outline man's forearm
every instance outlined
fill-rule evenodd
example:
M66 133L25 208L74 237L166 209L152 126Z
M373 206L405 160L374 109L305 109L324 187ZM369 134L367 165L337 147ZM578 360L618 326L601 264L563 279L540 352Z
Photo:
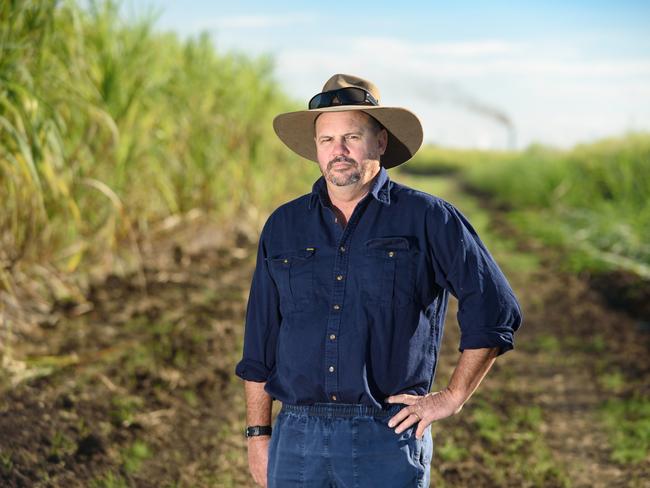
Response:
M271 425L272 409L272 397L264 390L265 382L256 382L244 380L245 388L247 415L247 425Z
M495 361L498 351L498 347L492 348L464 349L461 355L457 365L452 375L448 388L460 401L461 405L467 401L476 389Z

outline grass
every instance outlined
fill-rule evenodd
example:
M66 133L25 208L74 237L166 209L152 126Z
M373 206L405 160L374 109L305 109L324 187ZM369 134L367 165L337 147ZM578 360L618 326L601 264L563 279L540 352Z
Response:
M115 474L109 471L108 473L99 478L94 480L90 483L91 488L129 488L130 484L123 478L119 475Z
M459 462L468 458L469 453L467 449L458 444L458 442L454 438L450 437L446 439L444 444L435 446L434 448L438 457L445 462Z
M501 425L501 421L496 412L484 405L482 407L475 410L472 416L473 421L481 438L482 438L492 445L497 445L501 443L503 439L503 434L500 429Z
M650 398L638 394L629 399L619 398L611 398L600 407L601 422L605 425L609 432L612 460L622 464L634 464L648 459L650 455ZM615 379L613 384L617 384Z
M524 344L525 350L538 351L548 353L556 353L560 351L562 347L560 341L556 336L548 334L541 334L531 339Z
M502 438L499 444L497 452L503 450L506 454L503 458L512 460L516 471L534 486L543 486L549 483L559 486L570 486L569 480L563 468L553 456L546 444L542 435L539 430L542 420L542 412L539 406L515 406L507 415L507 421L500 417L501 423L496 423L494 427L502 432Z
M569 150L563 151L540 145L532 145L521 152L507 152L456 150L433 147L426 148L410 163L408 170L418 174L456 171L473 186L489 193L498 201L509 207L512 221L526 233L536 236L548 244L570 250L567 266L571 271L625 269L646 278L650 277L650 202L647 197L650 193L650 135L643 133L629 133L623 136L609 138L588 144L580 144Z
M460 171L466 170L476 164L484 164L489 165L506 160L512 160L517 157L517 153L510 151L492 151L473 149L458 149L448 148L432 145L424 145L416 154L404 169L410 173L421 175L456 173Z
M0 6L0 195L0 288L14 294L16 274L43 263L51 273L82 273L106 263L116 271L139 258L139 237L149 232L170 216L183 216L197 208L225 224L242 218L259 224L270 209L289 195L297 195L318 173L317 166L301 160L281 145L270 124L274 115L297 107L280 89L273 75L273 59L267 56L248 58L239 54L219 52L207 32L182 41L174 34L156 30L156 18L146 11L127 19L120 17L120 2L111 0L83 2L49 0L41 2L3 2Z
M151 458L153 454L147 444L140 440L135 440L131 445L121 450L120 453L121 462L124 472L130 475L136 473L147 459ZM133 485L129 481L120 475L113 472L108 472L103 475L91 481L90 486L93 488L126 488ZM164 485L168 487L173 485Z
M602 388L614 394L621 393L626 385L626 381L624 375L619 371L612 371L599 375L598 380Z
M51 462L58 462L63 459L66 455L74 453L77 446L76 442L61 432L55 432L55 433L50 440L50 444L47 457Z
M493 483L500 485L515 479L524 480L527 486L556 486L569 487L571 484L563 466L553 456L540 430L544 414L539 406L521 406L517 405L497 406L493 401L487 402L478 395L472 402L470 420L473 427L484 442L475 450L481 459L481 463L488 467Z
M144 404L144 400L140 397L135 395L119 395L112 398L112 407L110 414L112 421L115 426L129 426L135 419L135 417Z
M409 172L401 172L394 176L395 179L417 189L442 198L456 206L462 213L466 215L491 254L503 256L508 258L500 262L505 270L512 269L521 272L533 272L539 265L539 258L531 253L521 252L516 249L516 242L496 233L491 226L489 213L485 211L475 199L469 197L460 189L457 181L451 177L443 175L431 176L415 176Z
M122 451L122 461L124 468L127 473L133 473L138 471L142 463L152 456L152 452L146 443L137 439L128 447Z
M0 473L7 475L12 471L14 465L12 459L11 454L2 452L0 452Z

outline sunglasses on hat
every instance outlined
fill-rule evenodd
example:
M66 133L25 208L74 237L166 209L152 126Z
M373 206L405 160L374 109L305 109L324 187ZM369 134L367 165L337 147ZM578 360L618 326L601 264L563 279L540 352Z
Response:
M339 105L379 105L378 101L367 91L358 87L346 87L320 93L311 98L308 105L309 110L314 109Z

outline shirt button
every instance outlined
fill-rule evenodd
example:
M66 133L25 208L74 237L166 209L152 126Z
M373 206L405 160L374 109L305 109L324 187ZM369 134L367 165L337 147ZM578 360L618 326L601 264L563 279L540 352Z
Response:
M335 367L331 366L327 369L329 369L329 372L334 372L334 368Z
M339 310L340 309L340 305L336 304L334 306L333 304L333 308L336 310Z
M288 263L288 259L285 258L283 261L285 264Z
M340 250L342 253L345 252L345 248L344 246L340 246Z
M336 278L339 282L340 281L343 279L343 275L337 275Z
M337 399L336 395L333 395L331 396L332 400L336 400Z
M334 340L336 338L335 334L332 334L328 337L332 340Z
M389 257L393 257L394 256L394 252L393 251L389 251L388 254Z

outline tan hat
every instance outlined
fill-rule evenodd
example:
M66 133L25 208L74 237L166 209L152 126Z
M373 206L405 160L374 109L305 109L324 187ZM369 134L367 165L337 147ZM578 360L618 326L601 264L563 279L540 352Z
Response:
M322 93L348 87L357 87L362 89L371 96L366 98L368 104L340 104L300 111L280 114L275 117L273 121L274 130L280 139L292 150L301 156L318 163L314 135L314 127L316 118L323 112L334 112L354 110L360 110L372 116L384 126L388 133L388 141L386 150L381 159L382 166L389 168L397 166L407 161L415 154L422 144L423 136L422 126L416 115L404 108L379 106L380 93L377 87L371 82L352 75L342 74L335 74L327 81L323 87Z

